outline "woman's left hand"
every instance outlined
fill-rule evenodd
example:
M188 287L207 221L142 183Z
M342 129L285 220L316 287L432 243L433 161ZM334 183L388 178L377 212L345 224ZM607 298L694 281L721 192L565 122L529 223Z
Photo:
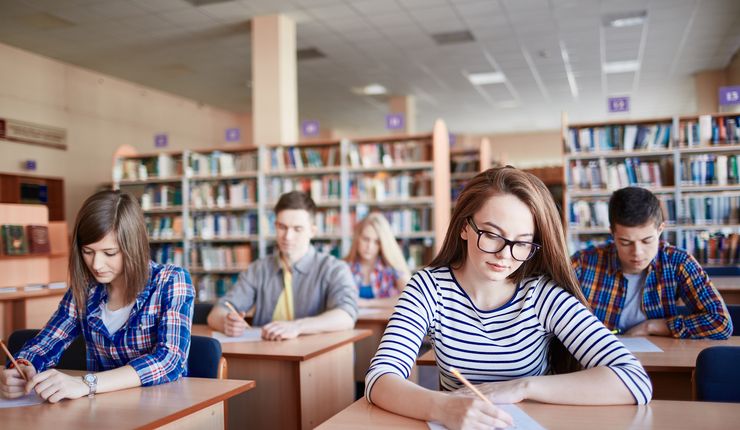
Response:
M521 402L527 398L527 393L528 381L524 378L520 378L507 381L493 382L476 385L476 388L492 402L496 404L509 404ZM452 393L455 395L476 396L469 388L464 387Z
M89 388L81 378L64 374L55 369L51 369L35 375L28 383L26 387L26 392L33 390L42 398L53 404L63 399L76 399L84 396L89 393Z

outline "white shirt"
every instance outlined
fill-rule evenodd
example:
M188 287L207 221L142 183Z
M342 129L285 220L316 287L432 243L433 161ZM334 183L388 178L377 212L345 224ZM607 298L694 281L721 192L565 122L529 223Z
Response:
M135 301L130 304L114 311L110 310L107 303L101 303L101 318L110 335L119 330L128 320L132 309L135 303Z

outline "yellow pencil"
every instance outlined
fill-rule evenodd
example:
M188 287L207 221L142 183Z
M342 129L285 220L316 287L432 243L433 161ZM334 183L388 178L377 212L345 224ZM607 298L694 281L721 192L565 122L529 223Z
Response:
M24 381L28 382L28 380L26 376L20 368L18 364L3 342L0 338L0 346L4 351L11 361L13 365L16 369Z
M228 307L230 311L236 313L238 316L239 314L239 313L231 303L227 301L225 301L224 304Z
M490 400L486 397L455 368L450 368L450 372L456 377L465 385L474 392L477 396L490 405L495 406Z

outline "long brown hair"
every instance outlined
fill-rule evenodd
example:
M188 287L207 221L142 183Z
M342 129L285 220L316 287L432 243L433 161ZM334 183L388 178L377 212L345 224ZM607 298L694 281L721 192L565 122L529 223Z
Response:
M82 253L82 247L99 241L110 232L114 232L123 258L123 283L125 287L124 298L126 304L131 303L147 284L149 276L149 264L150 256L149 245L143 213L135 198L119 191L101 191L89 197L83 204L77 215L73 232L69 265L70 284L80 317L86 313L88 292L92 283L97 282L85 263Z
M548 190L538 177L510 166L492 168L480 173L468 182L459 196L454 209L444 242L439 252L429 266L459 268L463 265L467 258L467 247L460 234L467 225L466 220L480 210L489 197L496 195L512 194L528 206L533 217L535 229L533 241L541 245L541 249L529 260L525 262L508 277L516 284L528 277L540 275L547 275L559 286L567 291L588 307L588 303L581 290L577 279L571 266L561 220L555 204ZM558 374L578 369L578 364L559 342L554 342L550 352L553 368Z

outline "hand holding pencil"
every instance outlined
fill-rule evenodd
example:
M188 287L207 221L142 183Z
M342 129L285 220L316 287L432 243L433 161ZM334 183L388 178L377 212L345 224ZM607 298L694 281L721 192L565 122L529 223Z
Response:
M494 428L508 428L514 424L512 417L507 413L495 405L471 383L455 368L450 368L450 372L457 378L483 402L475 401L467 405L464 415L461 417L463 422L462 427L466 427L465 423L471 421L481 423L489 424ZM469 401L470 397L460 397Z
M0 370L0 397L11 399L20 397L26 394L25 390L28 382L36 373L34 366L26 364L25 360L16 361L10 353L1 339L0 346L6 355L13 364L13 368Z
M238 312L234 306L229 302L227 301L223 303L229 309L229 313L225 315L224 326L224 332L227 336L236 337L241 335L249 326L244 319L246 313L242 312Z

